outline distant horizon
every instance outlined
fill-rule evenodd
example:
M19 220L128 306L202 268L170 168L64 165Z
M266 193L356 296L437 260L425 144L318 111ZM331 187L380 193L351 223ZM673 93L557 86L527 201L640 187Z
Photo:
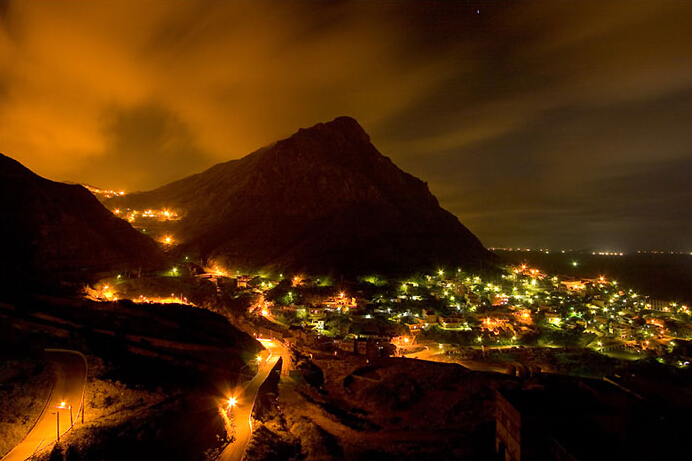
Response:
M487 250L495 251L522 252L557 253L565 254L572 253L585 253L595 256L624 256L636 254L684 255L692 255L692 251L665 249L637 249L623 250L607 249L609 250L598 249L594 246L585 247L577 249L549 248L531 248L519 246L504 247L496 246L486 246Z

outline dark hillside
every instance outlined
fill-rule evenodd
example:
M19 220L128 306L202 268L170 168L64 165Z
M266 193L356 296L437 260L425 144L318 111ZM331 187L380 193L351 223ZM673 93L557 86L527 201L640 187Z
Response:
M456 217L442 208L423 181L401 170L388 158L379 153L361 126L352 118L340 117L330 122L317 124L240 159L217 165L205 171L149 192L111 199L106 205L113 208L173 208L184 216L175 229L177 239L183 242L179 250L224 262L232 267L265 268L314 272L335 271L345 273L362 273L370 271L403 272L452 265L479 267L491 265L496 259Z
M2 272L4 279L34 280L58 274L62 280L87 280L99 272L148 270L164 267L164 255L153 241L132 228L129 223L115 216L100 204L90 192L81 186L58 183L38 176L13 159L0 154L0 180L2 191L2 237L0 246L2 253Z

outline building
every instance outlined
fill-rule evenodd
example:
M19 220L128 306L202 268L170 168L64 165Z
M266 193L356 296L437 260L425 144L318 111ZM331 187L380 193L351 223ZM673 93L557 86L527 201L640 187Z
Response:
M496 392L496 451L501 458L507 461L546 461L612 459L625 459L618 456L617 442L608 441L608 437L592 419L605 415L605 420L613 421L610 409L601 405L597 397L584 390L523 390Z
M668 308L669 303L663 300L657 299L650 299L649 304L648 302L647 307L651 310L659 311L661 312L665 312L669 311L669 306Z
M418 320L417 322L413 323L407 323L405 324L408 329L411 336L417 336L422 330L424 325L422 320Z
M495 307L499 306L503 306L507 305L509 301L509 297L503 294L493 294L491 298L491 305Z
M464 318L460 317L439 317L439 324L444 328L451 329L455 329L462 328L466 322Z
M500 391L496 392L496 427L495 448L498 458L507 461L568 461L682 459L686 459L689 454L684 430L676 420L663 418L660 409L640 396L610 381L561 377L550 377L540 389ZM687 412L680 411L680 421L687 421Z
M327 308L344 312L348 312L350 308L351 309L356 309L358 306L358 304L355 297L346 297L344 293L340 293L339 295L334 297L330 297L323 303Z

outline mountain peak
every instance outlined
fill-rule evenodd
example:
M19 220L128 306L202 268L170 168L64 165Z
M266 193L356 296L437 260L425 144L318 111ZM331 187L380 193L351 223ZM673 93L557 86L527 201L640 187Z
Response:
M352 142L369 143L370 137L356 119L348 116L340 116L329 122L320 123L308 128L302 128L294 135L291 138L298 136L322 137L339 137Z
M393 162L378 151L363 128L352 117L339 117L331 121L301 129L291 136L236 161L178 181L153 191L113 199L112 205L120 207L161 208L166 207L180 210L184 217L171 229L181 243L177 251L195 254L228 267L269 268L319 274L329 273L411 272L461 264L476 268L492 262L493 257L470 231L452 214L442 209L423 181L399 169Z

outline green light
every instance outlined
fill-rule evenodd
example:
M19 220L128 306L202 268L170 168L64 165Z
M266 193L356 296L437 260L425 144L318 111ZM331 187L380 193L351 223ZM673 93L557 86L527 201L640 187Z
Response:
M578 266L578 262L576 261L572 261L572 266L576 267Z

